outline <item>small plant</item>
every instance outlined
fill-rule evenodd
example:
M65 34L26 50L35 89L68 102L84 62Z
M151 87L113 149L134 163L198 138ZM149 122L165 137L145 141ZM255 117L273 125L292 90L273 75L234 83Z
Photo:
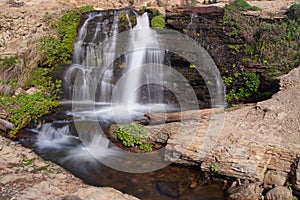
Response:
M154 9L153 11L153 15L156 16L160 15L160 11L158 9Z
M223 76L223 81L225 85L226 86L230 86L232 84L233 80L233 79L234 78L230 77Z
M146 7L151 7L152 5L152 3L151 2L147 2Z
M163 16L161 14L160 16L156 16L153 18L152 18L151 22L151 26L152 28L163 29L165 28L165 20Z
M219 167L220 166L216 163L215 163L211 165L210 170L215 173L218 171Z
M7 57L2 60L2 66L5 68L12 67L16 66L19 62L18 58L15 56L9 56L11 57Z
M189 66L192 70L193 69L197 67L193 64L189 64L191 65Z
M141 125L139 125L135 123L132 123L128 125L121 125L115 132L117 138L121 140L123 145L127 147L133 147L136 145L142 150L147 151L151 151L152 149L152 144L148 144L143 141L143 140L147 139L148 133L146 129Z

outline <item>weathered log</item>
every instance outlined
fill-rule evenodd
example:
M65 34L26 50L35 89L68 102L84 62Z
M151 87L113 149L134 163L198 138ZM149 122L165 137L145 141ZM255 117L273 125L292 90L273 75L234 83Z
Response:
M188 120L193 120L200 119L209 115L220 113L224 112L224 108L212 108L210 109L194 110L190 110L181 112L165 113L146 113L144 116L148 118L152 124L157 124L174 122L178 122Z
M8 121L3 119L0 119L0 130L7 132L8 131L14 128L15 126L15 125Z

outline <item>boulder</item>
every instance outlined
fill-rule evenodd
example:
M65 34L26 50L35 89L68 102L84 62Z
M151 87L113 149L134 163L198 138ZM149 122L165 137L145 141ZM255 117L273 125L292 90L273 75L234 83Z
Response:
M283 186L285 183L287 179L287 177L286 176L279 173L275 170L269 170L265 175L264 182L265 184L270 185Z
M268 192L265 197L266 200L293 200L293 196L292 191L287 188L282 186L277 186L279 187L276 187Z
M35 94L36 93L41 92L42 91L34 87L29 88L31 89L26 90L26 94L31 95Z
M228 198L226 199L233 200L256 200L261 199L263 188L261 187L256 183L251 183L253 184L247 184L239 186L235 186L228 189L227 194L228 192Z

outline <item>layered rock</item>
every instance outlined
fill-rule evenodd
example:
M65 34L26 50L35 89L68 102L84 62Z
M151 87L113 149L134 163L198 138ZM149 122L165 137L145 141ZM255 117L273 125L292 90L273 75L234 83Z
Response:
M213 166L218 166L214 170L219 174L230 177L235 177L248 180L261 182L265 181L266 184L282 186L290 178L289 174L297 174L297 183L299 186L299 173L300 169L298 164L300 148L300 139L299 135L300 119L300 108L298 100L300 96L299 80L300 68L297 68L285 76L281 77L281 91L269 100L255 104L244 106L237 110L230 111L225 113L225 120L224 124L214 124L218 126L224 126L219 135L214 135L208 132L209 128L214 131L214 126L209 127L209 123L213 123L217 118L207 117L196 120L191 120L147 127L153 136L152 139L158 142L163 142L167 139L166 153L165 158L176 163L188 165L198 166L204 171L211 171ZM210 140L215 140L216 143L210 148L204 148ZM293 171L293 166L298 166L295 173Z

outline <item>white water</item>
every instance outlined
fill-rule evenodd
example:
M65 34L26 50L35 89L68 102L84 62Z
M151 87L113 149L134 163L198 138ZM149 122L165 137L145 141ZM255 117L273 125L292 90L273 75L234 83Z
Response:
M157 36L155 31L150 28L148 15L149 14L145 13L141 16L137 16L137 24L130 33L131 40L130 45L127 49L133 49L133 52L129 52L126 56L126 71L124 75L123 85L118 86L123 86L122 91L123 91L120 100L120 105L128 106L134 104L139 104L140 95L137 91L142 85L141 79L143 78L143 70L142 68L143 64L150 63L153 69L152 74L146 74L149 76L155 76L160 78L162 80L157 80L157 84L163 80L163 71L157 71L155 67L159 64L163 64L165 55L164 51L161 50L149 49L146 48L152 45L158 41ZM156 91L156 95L161 93L164 91ZM142 31L134 31L136 30L144 30ZM156 103L161 103L160 101Z
M119 156L120 152L114 147L110 147L110 143L99 126L99 122L103 125L108 125L116 120L119 122L128 123L135 119L140 119L150 110L160 112L158 111L174 110L173 106L169 106L162 104L163 94L163 87L155 87L148 85L144 88L148 89L146 93L146 101L140 103L141 94L139 88L144 84L151 81L160 84L164 77L163 70L157 67L165 62L165 52L158 49L150 49L147 47L154 43L158 46L156 32L150 28L148 15L136 16L137 23L129 32L129 39L128 48L130 51L126 53L124 63L125 68L119 82L114 83L114 66L108 65L115 60L115 49L118 41L117 34L119 30L119 19L120 11L114 11L113 21L111 25L111 30L107 29L109 22L104 13L90 14L79 30L77 40L74 46L73 64L69 68L66 73L66 78L65 82L72 91L72 101L62 103L66 105L72 104L73 110L66 113L72 115L75 121L75 128L79 137L72 136L70 125L65 125L58 128L51 124L44 124L39 132L38 139L36 143L40 151L51 149L62 150L73 143L74 148L67 151L67 155L62 159L67 160L82 157L87 157L86 154L90 153L97 158ZM97 39L101 35L106 37L102 38L107 41L101 49L97 47ZM98 18L94 31L89 29L92 33L88 33L89 23ZM117 90L117 104L112 105L112 93ZM143 65L149 64L151 68L146 74L143 74ZM76 77L77 84L75 89L72 81ZM78 146L77 142L84 142L84 146ZM127 26L132 27L130 20ZM128 11L125 16L129 19ZM89 39L85 38L89 35Z

